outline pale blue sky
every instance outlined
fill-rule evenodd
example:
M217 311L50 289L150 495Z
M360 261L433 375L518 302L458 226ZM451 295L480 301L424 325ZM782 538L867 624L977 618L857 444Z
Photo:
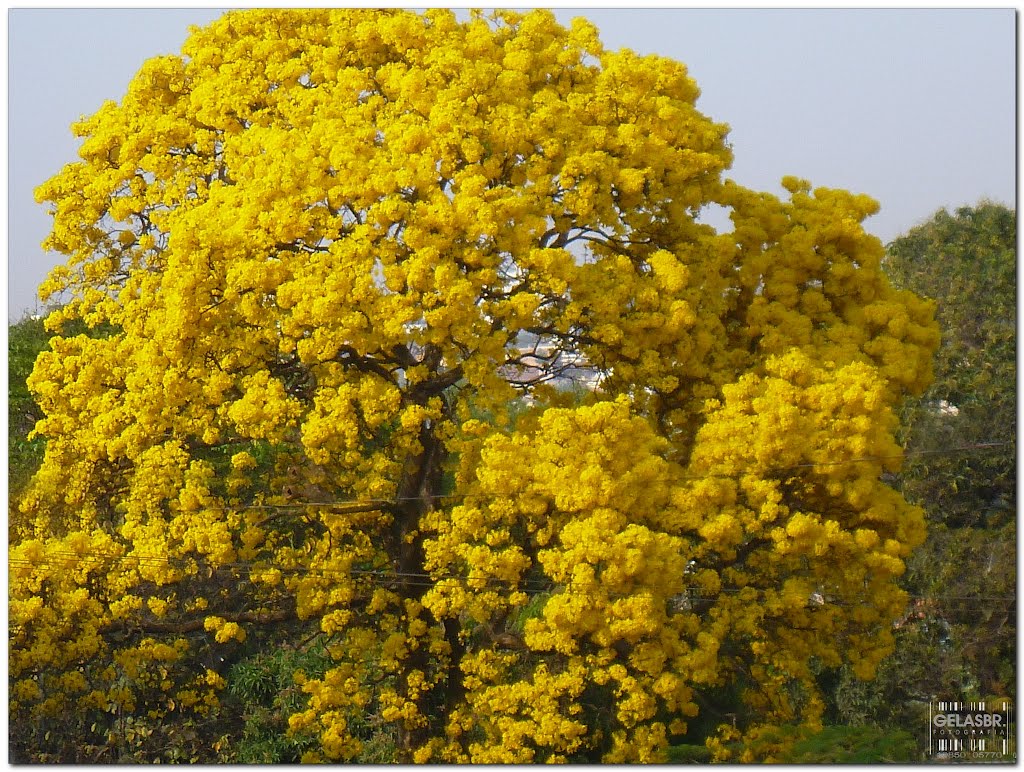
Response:
M985 197L1014 206L1016 189L1016 10L903 9L660 9L636 10L574 8L556 12L562 21L584 14L599 27L605 46L666 55L686 63L703 92L697 106L713 119L730 124L735 160L731 176L747 186L779 193L781 176L792 174L809 179L814 185L848 188L879 199L883 210L868 221L867 228L887 242L940 209L973 204ZM17 319L35 308L35 289L59 256L44 254L39 246L49 229L49 217L33 200L33 189L76 156L77 141L70 135L69 123L96 110L105 99L119 99L139 65L148 57L178 51L190 24L208 24L219 11L190 8L168 10L16 9L8 11L9 249L8 319Z

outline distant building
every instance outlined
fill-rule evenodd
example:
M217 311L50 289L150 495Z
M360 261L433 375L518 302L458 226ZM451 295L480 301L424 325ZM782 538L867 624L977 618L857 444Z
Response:
M533 385L546 384L565 390L580 388L590 391L598 389L606 373L593 365L579 352L564 349L553 343L534 340L528 344L522 343L517 347L518 355L509 357L508 363L500 368L501 375L513 385L525 388Z

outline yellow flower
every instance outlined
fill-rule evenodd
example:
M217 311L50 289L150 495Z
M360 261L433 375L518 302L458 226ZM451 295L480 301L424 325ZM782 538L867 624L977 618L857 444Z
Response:
M80 156L35 192L54 217L45 247L67 257L40 289L68 301L46 319L53 335L27 383L42 414L33 435L46 440L43 461L11 519L10 573L12 717L33 721L75 705L167 716L168 701L215 719L224 677L202 668L184 633L201 625L216 645L265 639L248 633L279 622L325 636L329 664L301 680L302 703L288 727L320 743L303 761L350 760L360 753L352 716L375 714L382 736L418 737L401 760L450 763L653 762L698 709L695 690L730 688L744 671L744 711L769 722L817 722L822 709L810 660L868 675L893 644L889 630L905 599L894 581L924 534L924 515L881 481L899 465L896 410L904 396L926 388L937 337L930 304L891 289L881 270L883 245L860 226L877 205L868 198L785 177L785 200L722 179L732 160L727 128L697 111L698 88L678 61L603 48L591 23L559 24L552 13L412 11L320 8L240 10L191 33L180 53L146 61L122 97L76 124ZM732 228L722 233L696 219L708 205L730 209ZM728 726L708 746L724 759L735 734ZM158 630L127 645L114 632Z

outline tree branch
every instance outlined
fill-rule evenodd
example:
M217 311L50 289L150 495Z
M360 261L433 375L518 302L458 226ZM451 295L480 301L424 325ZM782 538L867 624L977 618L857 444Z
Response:
M103 634L113 634L124 632L136 631L146 633L173 634L180 634L199 631L205 628L205 618L174 622L137 621L115 623L104 630ZM273 624L298 619L295 609L289 609L270 612L249 612L227 613L223 612L217 615L229 622L257 624Z

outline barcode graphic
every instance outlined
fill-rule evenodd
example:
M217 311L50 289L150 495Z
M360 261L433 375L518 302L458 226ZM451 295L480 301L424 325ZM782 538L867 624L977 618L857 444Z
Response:
M937 751L942 752L976 751L983 752L987 751L987 740L979 738L971 738L966 740L960 739L939 739L937 742ZM1005 747L1005 740L1003 744Z
M936 701L930 703L928 717L929 723L928 740L929 752L958 757L969 757L1008 756L1013 755L1013 723L1012 708L1006 701L998 700L991 702L981 700L977 701Z
M986 704L984 701L972 702L943 702L939 701L938 705L940 712L986 711ZM1005 709L1005 705L1002 707Z

